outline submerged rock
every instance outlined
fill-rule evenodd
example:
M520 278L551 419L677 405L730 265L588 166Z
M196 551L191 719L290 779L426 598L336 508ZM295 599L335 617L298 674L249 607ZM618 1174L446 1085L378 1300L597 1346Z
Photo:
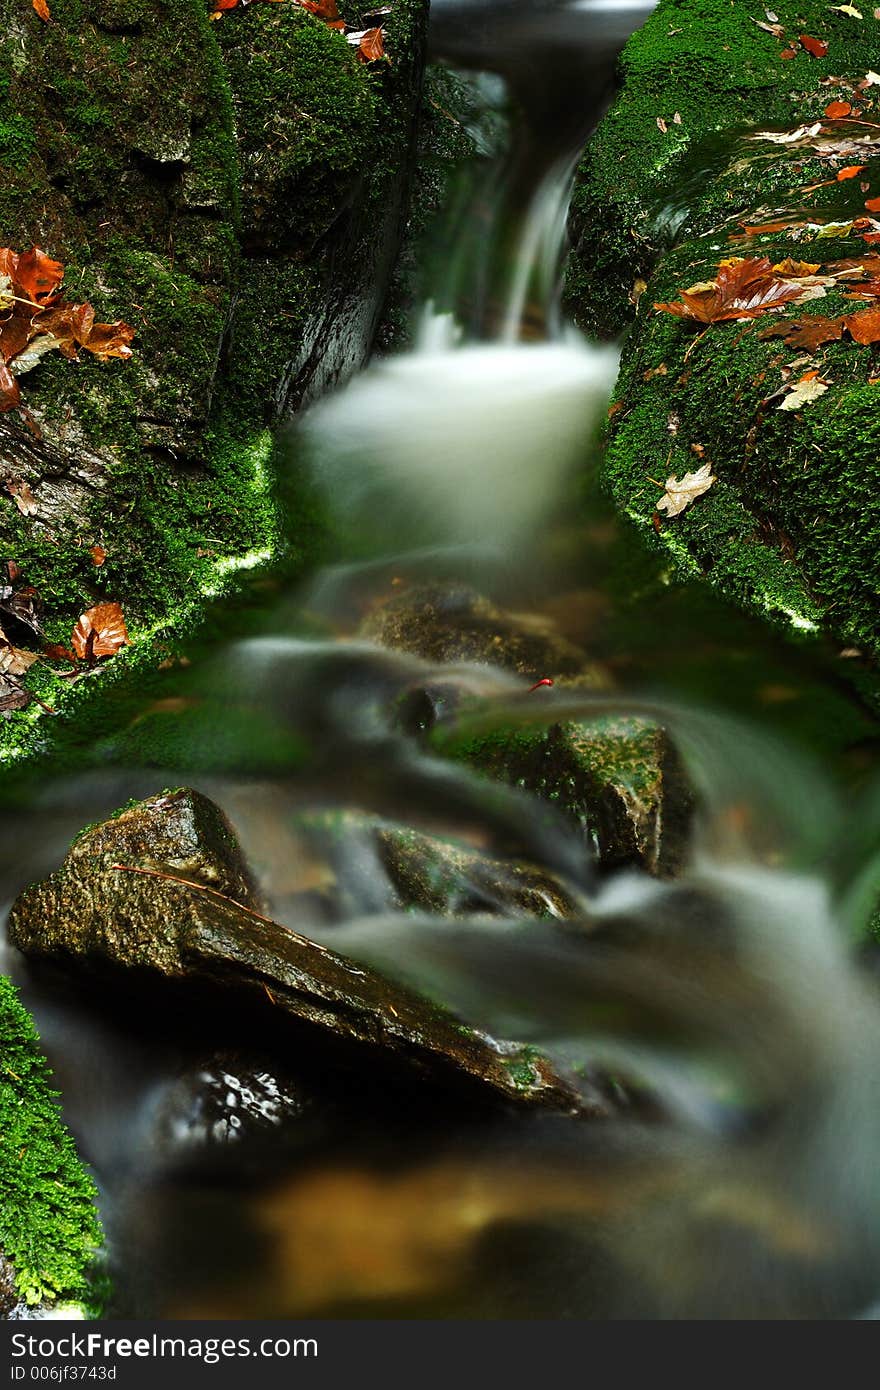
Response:
M411 588L378 606L362 624L361 635L381 645L439 663L471 662L491 665L535 680L559 676L578 676L587 688L603 688L609 683L603 671L591 665L585 653L559 634L549 619L505 611L467 586L451 584Z
M567 819L578 826L595 849L600 867L608 869L636 866L658 875L672 875L681 867L688 849L694 798L671 739L662 727L640 718L604 717L585 722L568 722L547 727L504 727L473 737L442 729L433 742L437 750L463 761L485 775L530 792L551 803Z
M574 918L580 910L574 894L548 870L526 862L496 858L467 843L420 832L359 811L328 811L298 816L285 843L288 862L299 866L283 899L284 919L338 924L364 915L413 909L452 917L481 916Z
M82 1316L81 1304L98 1302L91 1276L102 1237L95 1208L96 1189L80 1162L72 1139L64 1125L48 1068L42 1056L35 1028L10 981L0 975L0 1317L51 1316L51 1310L67 1304L66 1315Z
M218 1010L246 1008L270 1030L291 1024L290 1047L316 1048L323 1041L347 1046L353 1065L372 1065L377 1055L413 1067L441 1084L472 1082L497 1099L570 1110L585 1108L580 1094L532 1049L495 1041L466 1026L442 1008L264 916L255 907L235 837L217 808L196 792L180 790L140 802L78 837L58 872L21 894L10 913L10 940L29 957L87 972L160 1001L160 987L189 988ZM178 847L176 836L180 823L198 838Z
M825 298L746 321L689 324L653 306L676 300L682 288L713 279L723 258L736 256L819 265L873 257L877 223L867 216L862 179L836 177L845 166L865 166L864 181L873 177L875 89L857 87L878 63L872 27L815 0L800 6L796 28L785 14L786 40L759 28L748 7L723 0L662 0L623 53L621 93L588 148L579 171L572 212L573 251L567 281L568 301L582 327L616 336L628 321L635 324L625 344L604 469L608 489L651 546L665 551L681 577L701 577L743 606L790 632L825 631L866 654L880 653L878 541L878 391L874 348L841 338L808 350L760 335L763 329L806 317L838 318L877 301L853 302L854 284L829 285ZM684 513L661 519L656 508L667 475L683 476L709 462L717 482ZM781 409L786 387L813 370L829 385L824 394L799 410ZM812 56L796 38L802 31L825 42L828 55ZM825 118L830 102L839 102L852 121Z

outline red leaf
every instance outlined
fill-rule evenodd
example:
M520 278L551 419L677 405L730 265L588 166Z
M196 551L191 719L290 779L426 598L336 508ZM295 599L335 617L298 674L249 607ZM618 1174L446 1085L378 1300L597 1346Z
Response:
M858 165L844 167L837 173L837 181L845 181L855 177L866 169L868 165Z
M49 7L46 0L33 0L33 8L39 18L45 22L49 22L51 17Z
M849 116L852 112L852 106L849 102L835 101L829 104L825 110L825 116L832 119L837 119Z
M866 209L872 212L880 212L880 197L866 200L865 205Z
M789 60L794 59L797 55L797 50L793 48L788 48L781 51L780 56L781 60Z
M828 42L814 38L808 35L799 35L800 42L804 49L813 56L821 58L827 55L828 49Z
M73 648L79 657L89 660L113 655L122 647L130 643L121 606L117 602L98 604L80 616L72 635Z
M326 21L334 21L340 18L336 0L298 0L299 5L317 17Z

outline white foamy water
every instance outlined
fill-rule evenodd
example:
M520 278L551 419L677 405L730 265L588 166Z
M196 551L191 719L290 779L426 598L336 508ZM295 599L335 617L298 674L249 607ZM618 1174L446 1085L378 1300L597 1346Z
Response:
M431 346L417 353L376 363L342 391L311 409L304 426L318 477L339 520L402 547L425 542L490 542L513 547L547 516L568 478L590 458L597 427L617 371L617 354L611 349L591 346L574 333L562 341L530 345L478 344L460 347Z

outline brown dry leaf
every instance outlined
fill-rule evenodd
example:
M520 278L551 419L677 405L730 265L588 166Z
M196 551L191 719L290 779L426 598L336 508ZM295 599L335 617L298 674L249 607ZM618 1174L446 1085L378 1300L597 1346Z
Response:
M823 40L817 39L809 35L803 34L799 36L799 40L803 48L812 56L820 58L825 57L828 52L828 43Z
M74 650L80 658L90 660L113 655L130 642L121 606L116 601L97 605L81 615L73 631L72 642Z
M796 320L788 320L766 327L759 332L758 337L763 340L774 338L779 338L792 347L812 352L822 344L840 340L843 333L845 321L843 317L834 319L818 316L809 316Z
M680 292L680 300L673 303L655 303L654 309L705 324L722 321L752 318L781 306L813 296L813 290L776 276L767 257L755 258L733 258L720 264L715 281L700 283Z
M96 544L90 548L90 552L93 562L96 567L100 567L105 563L106 557L106 552L102 546Z
M669 518L679 515L695 500L706 492L716 480L712 472L712 463L707 463L695 472L686 474L680 481L674 474L668 477L665 484L666 492L657 504L656 511L665 511Z
M18 677L24 675L39 658L38 653L32 652L17 648L12 644L0 627L0 676Z
M864 345L880 342L880 308L870 308L848 316L844 320L846 328L857 343Z
M358 56L367 63L381 60L385 56L384 39L384 30L380 27L375 27L364 32L358 47Z
M33 698L29 691L14 678L0 675L0 713L5 715L24 708L31 703Z
M14 499L19 510L25 516L37 515L39 506L28 483L22 480L8 480L5 485L6 489Z

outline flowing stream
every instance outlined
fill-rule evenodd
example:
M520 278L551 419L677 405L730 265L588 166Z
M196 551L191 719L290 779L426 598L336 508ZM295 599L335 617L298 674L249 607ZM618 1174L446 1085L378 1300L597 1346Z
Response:
M600 1122L485 1114L408 1092L307 1074L309 1096L301 1118L264 1154L188 1161L185 1086L207 1051L246 1045L246 1023L209 1031L202 1018L128 1009L66 980L32 974L8 947L3 964L20 982L59 1080L68 1120L100 1183L119 1312L184 1316L867 1317L880 1288L880 1014L871 960L852 945L880 890L874 845L876 734L871 718L829 677L823 657L790 648L690 591L652 582L616 615L612 570L626 544L597 494L582 495L616 370L616 350L584 341L558 311L568 192L579 149L612 91L614 53L651 4L483 4L481 0L436 3L434 53L462 67L499 71L525 115L506 162L493 173L491 226L467 224L448 260L409 354L378 361L306 414L291 443L333 516L339 553L305 586L264 599L258 635L207 644L158 716L199 715L157 768L127 757L139 740L97 744L92 772L52 777L0 825L0 901L56 867L81 826L134 798L186 781L215 797L232 817L277 920L440 997L480 1030L533 1044L568 1068L601 1070L619 1101L617 1116ZM687 861L673 879L628 869L597 873L593 846L527 792L490 786L433 753L393 712L416 691L439 729L545 726L609 715L658 721L671 732L699 806ZM359 629L379 601L412 585L478 589L543 633L551 615L614 679L545 688L494 666L389 652ZM468 917L399 912L388 874L354 810L544 867L580 906L576 924L499 916L503 902ZM452 687L469 698L460 718L429 692ZM257 755L266 728L285 733L268 760ZM809 756L815 710L825 741ZM214 1083L237 1085L234 1059ZM204 758L205 729L223 750Z

